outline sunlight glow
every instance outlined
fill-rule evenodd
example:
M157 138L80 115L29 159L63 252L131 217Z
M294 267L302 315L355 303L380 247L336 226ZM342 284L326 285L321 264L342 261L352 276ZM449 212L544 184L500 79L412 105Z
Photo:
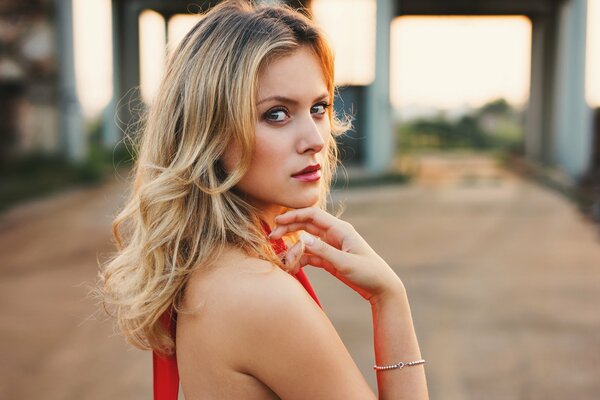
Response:
M112 96L113 80L111 18L111 0L73 0L73 25L74 57L77 92L83 112L86 117L96 117L110 101Z
M166 58L166 30L164 17L160 14L151 10L144 10L139 17L140 59L140 88L142 99L149 104L152 100L158 88L164 70Z
M531 25L527 17L401 17L394 20L391 29L391 97L394 106L419 105L447 108L459 107L467 105L476 106L495 97L504 97L513 104L519 105L527 101L529 88L531 33ZM313 0L313 10L316 20L330 39L336 53L336 84L366 85L371 82L374 74L375 0ZM97 115L110 101L112 94L111 0L74 0L74 37L77 89L85 115ZM164 69L167 29L170 49L174 48L201 16L184 14L173 16L165 30L165 21L160 14L146 9L140 16L140 71L142 98L149 102L157 88ZM590 106L600 106L600 4L600 0L589 0L586 97Z
M590 107L600 107L600 0L588 0L587 36L586 63L586 98Z
M202 16L199 14L177 14L170 18L168 22L168 51L172 52L189 31L201 20Z
M313 0L312 7L315 21L323 30L330 41L335 53L336 60L335 69L335 79L337 85L366 85L372 82L374 77L375 37L375 14L376 8L374 0Z
M531 21L524 16L490 17L418 17L408 16L397 18L393 21L391 31L391 100L394 107L415 106L427 106L445 109L460 107L475 107L501 96L514 105L523 105L528 100L530 76L531 52Z

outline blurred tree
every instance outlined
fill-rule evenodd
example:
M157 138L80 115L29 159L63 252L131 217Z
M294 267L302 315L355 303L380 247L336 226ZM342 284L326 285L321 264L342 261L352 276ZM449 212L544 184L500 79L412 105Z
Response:
M522 113L514 108L505 99L496 99L464 115L456 120L452 120L442 113L432 118L420 118L401 124L398 131L400 151L405 151L427 149L456 149L460 148L481 150L486 149L493 149L512 150L520 147L523 135L523 118Z
M477 110L479 115L491 114L502 115L507 115L511 114L514 110L506 100L501 98L489 102L485 104L479 109Z

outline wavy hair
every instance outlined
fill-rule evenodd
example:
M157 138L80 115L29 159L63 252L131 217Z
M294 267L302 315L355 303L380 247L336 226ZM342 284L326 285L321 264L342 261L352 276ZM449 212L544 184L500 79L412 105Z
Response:
M290 54L301 46L309 46L320 61L332 103L334 95L333 54L323 35L309 18L284 6L258 5L240 1L227 1L212 8L185 37L170 57L161 85L143 120L137 139L138 156L133 173L135 177L129 199L114 221L112 229L118 252L101 267L99 285L105 308L115 315L118 327L130 343L137 347L168 354L174 351L174 342L161 322L161 317L170 309L178 310L185 285L192 272L200 268L209 268L226 245L235 245L251 255L268 260L281 267L281 261L274 253L261 227L258 211L233 189L249 168L254 148L258 78L262 70L273 60ZM327 156L322 169L320 207L325 207L331 181L337 162L337 147L333 138L327 145ZM232 171L226 171L220 161L228 145L235 141L241 146L241 161ZM344 132L348 124L338 120L330 107L329 112L333 137Z

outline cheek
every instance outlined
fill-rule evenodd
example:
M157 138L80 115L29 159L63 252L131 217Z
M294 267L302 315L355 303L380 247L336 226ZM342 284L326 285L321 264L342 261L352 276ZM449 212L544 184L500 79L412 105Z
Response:
M323 138L324 144L323 148L320 153L325 157L328 154L331 143L336 140L335 139L331 133L331 130L329 121L321 131L321 137Z
M326 143L332 138L331 129L331 121L329 116L325 115L323 119L322 125L321 123L319 127L321 134Z
M289 148L290 144L282 140L278 140L278 136L261 137L257 134L256 142L256 146L253 158L252 165L261 169L268 169L272 171L283 166L283 164L290 156Z
M261 140L257 135L255 148L250 165L248 170L238 185L244 192L249 193L261 192L268 189L274 182L274 180L279 181L279 176L278 172L285 170L284 164L289 155L285 154L284 148L283 144L279 143L274 140Z
M231 143L227 148L222 157L223 166L228 174L232 172L236 167L239 163L241 159L241 146L237 143Z

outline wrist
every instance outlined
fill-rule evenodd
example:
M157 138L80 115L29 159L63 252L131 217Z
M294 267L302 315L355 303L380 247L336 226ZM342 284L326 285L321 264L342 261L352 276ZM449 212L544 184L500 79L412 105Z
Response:
M372 296L369 300L372 308L379 308L387 304L391 304L406 303L408 300L406 290L401 280L398 277L394 282L390 282L390 285L385 288L384 290L379 293Z

